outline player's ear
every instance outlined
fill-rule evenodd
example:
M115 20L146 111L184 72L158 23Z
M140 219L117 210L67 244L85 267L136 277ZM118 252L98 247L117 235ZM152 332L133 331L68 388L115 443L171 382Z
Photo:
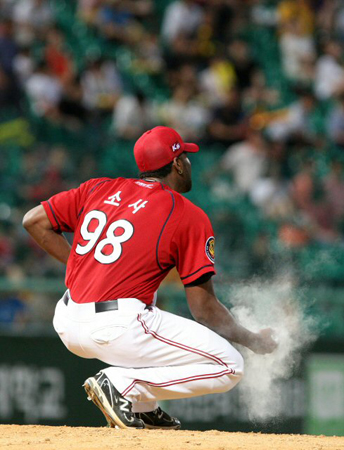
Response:
M181 175L183 174L183 164L181 158L177 157L173 159L173 165L175 168L178 174Z

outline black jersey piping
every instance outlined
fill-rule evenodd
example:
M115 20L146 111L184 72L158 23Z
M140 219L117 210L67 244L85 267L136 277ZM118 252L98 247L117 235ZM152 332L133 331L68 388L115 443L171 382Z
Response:
M213 271L208 271L210 272L205 272L205 273L201 275L193 281L184 285L185 288L190 287L198 286L201 284L203 284L210 280L214 273Z
M201 267L201 268L187 276L183 277L181 277L181 280L183 280L190 277L194 275L203 269L207 267L213 267L211 268L215 267L211 264L208 264Z
M52 207L49 201L49 199L47 202L53 215L56 222L58 226L58 231L61 232L61 228L60 224Z
M79 218L82 213L84 209L84 208L83 206L79 212L77 217Z
M103 180L96 184L89 192L90 195L96 188L97 187L101 184L107 182L114 181L111 179L109 180Z
M164 230L173 212L175 205L175 201L173 193L169 191L166 191L162 183L160 183L161 186L164 191L169 193L171 195L172 199L172 207L170 212L162 228L157 242L156 249L156 258L157 264L160 269L160 270L164 270L161 266L159 260L158 252L159 248L159 244Z

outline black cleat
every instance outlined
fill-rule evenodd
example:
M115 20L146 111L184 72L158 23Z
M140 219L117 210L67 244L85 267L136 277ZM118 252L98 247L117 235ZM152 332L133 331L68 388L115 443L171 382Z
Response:
M141 429L145 428L143 421L132 412L132 403L124 398L117 390L103 372L100 372L93 377L88 378L83 385L88 396L88 399L93 401L93 402L103 413L108 423L109 427L114 428L122 428L120 429L133 428Z
M159 407L157 409L151 412L141 413L135 413L136 418L140 419L144 422L145 428L150 429L156 429L177 430L181 428L181 422L176 418L170 416Z

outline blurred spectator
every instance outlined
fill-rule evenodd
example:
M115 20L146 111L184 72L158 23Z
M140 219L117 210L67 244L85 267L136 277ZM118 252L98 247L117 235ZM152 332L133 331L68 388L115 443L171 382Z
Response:
M249 87L245 89L242 95L243 109L248 112L258 114L275 108L280 102L280 94L278 90L268 86L267 84L266 77L263 72L263 71L258 68L252 74ZM260 117L255 116L256 123L252 123L253 128L261 129L265 124L261 122ZM251 121L254 117L250 117Z
M212 143L220 143L227 146L244 139L246 133L247 125L245 114L242 108L240 93L237 88L232 88L228 93L223 95L223 104L212 111L212 118L208 128L208 140Z
M306 216L312 220L314 227L314 232L313 230L314 237L318 242L327 243L338 241L340 237L337 227L335 213L332 204L328 201L324 187L320 182L315 184L313 192L312 200L304 210Z
M9 75L11 75L13 71L13 63L18 50L14 39L12 21L9 20L5 21L0 21L0 67Z
M203 104L198 99L195 92L195 86L183 84L176 87L173 92L171 99L163 103L160 109L160 116L162 120L166 125L176 129L182 135L184 140L201 140L204 136L205 130L209 119L207 110Z
M270 160L268 165L266 174L257 180L253 185L250 192L250 198L253 204L260 208L267 217L276 220L291 218L295 212L292 201L289 194L289 182L285 179L282 178L279 166L275 162Z
M137 91L131 95L125 95L120 98L115 106L113 119L114 121L114 128L118 137L129 140L135 140L148 129L153 128L154 122L152 107L147 98L142 91Z
M313 186L313 182L315 175L315 163L311 160L307 160L303 162L301 169L295 176L292 182L292 191L291 189L293 199L297 207L301 209L306 208L310 202L312 198L314 185Z
M88 111L83 102L83 90L81 84L80 76L73 75L65 80L62 93L61 99L59 103L59 111L63 122L68 129L78 131L88 120Z
M312 114L314 113L317 103L315 98L312 92L308 90L300 91L298 100L281 112L280 116L275 119L272 117L271 123L268 125L267 130L268 135L274 140L286 140L294 142L303 142L310 143L315 141L318 131L315 127L312 120Z
M242 90L249 87L251 82L252 76L256 69L257 69L257 65L251 56L249 47L247 43L242 40L237 39L232 41L228 47L228 55L231 62L234 68L236 76L236 84L239 89Z
M11 107L20 108L20 100L21 94L18 88L18 85L14 70L14 63L18 50L17 46L14 40L12 21L8 19L4 21L0 20L0 107Z
M35 66L34 61L32 57L30 47L24 47L20 48L17 54L14 59L13 64L13 68L14 72L18 79L18 80L23 88L27 81L32 74Z
M62 86L58 79L53 75L45 62L41 61L37 65L33 73L26 82L25 88L31 102L33 109L37 115L45 117L49 119L54 120L58 113L58 106L62 93Z
M204 12L196 0L175 0L167 8L163 19L162 30L162 37L168 48L173 54L186 57L187 56L194 56L199 54L199 49L197 45L197 33L204 18Z
M290 23L296 20L300 31L303 35L308 36L312 34L314 30L314 21L315 21L312 4L312 0L281 0L278 5L278 12L280 29L283 34L287 30Z
M124 44L131 45L138 41L143 33L143 29L138 20L136 20L151 14L153 5L150 0L126 0L122 1L116 0L106 0L102 2L101 1L98 13L97 23L101 31L109 40Z
M334 17L337 12L338 7L340 6L341 0L324 0L319 4L319 8L317 12L317 26L319 30L319 34L321 34L321 38L327 38L333 34L334 24Z
M86 24L91 25L95 25L97 20L99 9L102 3L102 0L78 0L78 15Z
M200 87L199 84L198 75L196 69L194 65L189 63L190 64L183 64L175 68L170 68L167 73L168 77L168 83L171 90L173 93L173 90L182 85L192 87L195 92L199 91Z
M278 11L275 5L271 3L263 2L262 4L261 0L251 0L252 7L251 11L251 19L253 23L261 26L268 27L273 27L277 26L279 20L279 16Z
M90 62L87 68L81 78L81 83L83 90L84 105L90 110L94 112L108 112L112 111L122 91L122 81L118 72L116 66L112 61L98 59Z
M316 176L314 163L311 161L306 161L303 167L292 181L292 197L296 206L308 221L314 239L320 242L332 242L338 239L339 234L336 228L335 214L333 207L326 197L326 192L322 183Z
M295 249L302 248L311 242L311 238L306 225L295 223L291 220L283 222L282 223L279 228L278 235L280 242L287 248L291 249Z
M132 66L133 71L136 73L147 73L151 75L160 74L164 66L164 60L163 62L162 52L156 35L149 33L144 33L141 38L139 42L137 42L134 48L134 60Z
M306 82L310 83L310 75L308 70L305 71L304 68L308 68L311 63L312 65L315 57L315 47L312 35L304 34L302 30L302 26L300 21L296 19L289 21L284 32L280 38L280 44L282 59L282 63L285 75L294 83Z
M344 69L342 65L342 47L337 41L331 40L325 46L324 53L317 61L315 69L315 90L317 97L321 100L327 100L334 96L339 94L344 91Z
M45 59L48 67L53 75L60 79L61 83L67 82L73 77L74 71L73 62L70 54L66 51L66 47L65 40L63 33L55 27L49 30L47 34L47 43L44 50Z
M206 8L207 7L211 14L212 18L212 28L213 38L215 42L222 43L227 43L230 39L232 35L233 27L233 20L236 14L236 9L238 6L238 2L229 0L211 0L205 3Z
M217 106L224 103L230 92L236 83L237 77L233 66L228 59L221 55L217 55L210 59L209 66L200 73L200 86L209 106Z
M254 130L249 130L246 140L230 146L225 153L217 165L209 171L208 176L210 179L214 176L226 173L233 177L234 184L241 194L248 194L254 186L257 181L262 178L267 169L268 160L266 143L261 133Z
M16 27L15 26L16 41L22 45L29 45L33 43L36 38L40 39L44 37L45 33L53 22L53 17L50 5L47 0L19 0L15 5L13 17Z

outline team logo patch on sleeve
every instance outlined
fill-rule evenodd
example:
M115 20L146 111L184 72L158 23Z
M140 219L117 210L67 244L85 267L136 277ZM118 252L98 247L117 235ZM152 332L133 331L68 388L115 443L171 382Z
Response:
M205 251L208 258L212 263L215 263L215 238L212 236L207 239L205 247Z

